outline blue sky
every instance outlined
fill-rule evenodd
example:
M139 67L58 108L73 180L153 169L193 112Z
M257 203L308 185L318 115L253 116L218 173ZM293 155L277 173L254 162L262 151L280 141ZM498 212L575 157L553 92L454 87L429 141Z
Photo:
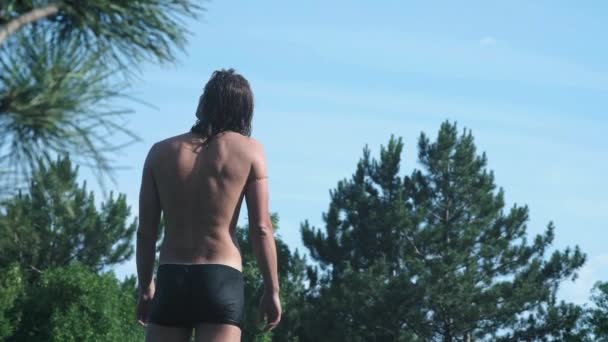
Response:
M552 219L556 226L555 248L579 245L589 258L576 283L566 283L559 295L564 299L581 303L587 302L593 282L608 279L608 182L608 142L604 139L608 124L608 47L604 42L608 24L604 19L608 6L605 2L526 1L492 2L457 2L351 1L262 1L250 2L226 0L209 2L203 20L188 23L193 35L178 65L161 67L144 65L141 79L133 84L132 94L155 108L129 103L136 112L127 117L127 125L138 133L144 142L127 147L116 159L125 169L118 172L114 191L125 193L136 215L141 166L149 147L156 141L185 132L193 122L197 99L213 70L232 66L250 80L256 100L252 135L264 143L268 161L271 211L280 213L279 235L293 248L305 251L300 239L300 223L307 219L315 226L323 227L321 215L328 207L330 189L353 172L364 145L369 145L375 157L392 133L403 138L402 174L410 173L416 164L416 142L422 130L434 140L442 120L450 120L472 130L479 153L485 151L497 185L505 190L506 206L527 204L530 210L529 235L540 233ZM116 268L119 277L136 271L133 260ZM92 179L86 170L81 177ZM243 209L241 223L247 217Z

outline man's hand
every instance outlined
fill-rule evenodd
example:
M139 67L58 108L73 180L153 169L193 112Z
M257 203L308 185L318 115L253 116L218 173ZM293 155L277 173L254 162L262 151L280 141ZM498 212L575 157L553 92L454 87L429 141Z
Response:
M147 324L150 310L155 291L154 282L152 282L151 286L145 290L140 289L140 293L138 299L136 314L137 318L139 324L145 327Z
M267 332L275 328L279 324L281 317L282 311L278 292L270 292L264 291L259 304L258 320L257 323L267 320L264 327L262 331Z

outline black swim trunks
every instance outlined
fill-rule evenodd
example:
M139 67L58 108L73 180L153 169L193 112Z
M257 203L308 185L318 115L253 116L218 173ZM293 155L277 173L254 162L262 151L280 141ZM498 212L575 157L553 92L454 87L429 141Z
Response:
M209 323L232 324L241 328L244 309L244 282L242 272L233 267L221 264L163 264L158 267L155 293L149 318L149 322L155 324L191 328L200 323Z

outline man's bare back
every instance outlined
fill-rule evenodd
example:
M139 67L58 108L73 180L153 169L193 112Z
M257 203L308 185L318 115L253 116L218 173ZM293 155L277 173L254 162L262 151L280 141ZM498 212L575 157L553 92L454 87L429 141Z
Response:
M268 186L264 152L261 144L250 137L253 111L253 96L248 81L232 69L214 71L201 96L196 113L197 121L189 132L154 143L147 156L143 168L139 200L139 222L136 253L139 295L136 313L139 323L147 326L146 341L189 341L194 328L196 341L236 341L240 339L245 307L242 262L236 234L236 227L243 200L246 200L248 215L248 237L264 281L264 288L259 307L259 320L266 320L264 331L274 329L280 321L281 314L276 249L268 205ZM156 282L153 275L156 243L162 213L165 225Z
M261 151L261 146L253 139L234 132L226 132L215 136L206 146L204 138L188 133L169 138L155 144L151 151L151 164L164 216L165 230L160 255L160 263L217 263L229 265L242 271L241 257L235 230L245 192L245 186L250 175L254 161ZM263 178L266 174L258 174L253 177Z

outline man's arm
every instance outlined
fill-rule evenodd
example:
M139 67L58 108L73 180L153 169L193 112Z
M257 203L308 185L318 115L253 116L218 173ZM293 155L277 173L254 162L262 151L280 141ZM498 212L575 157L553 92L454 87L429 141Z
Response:
M249 228L248 233L252 248L253 253L263 276L264 284L264 291L269 294L278 294L279 290L279 286L277 268L277 255L275 242L273 234L273 229L269 213L269 203L268 181L266 171L266 163L262 145L254 141L255 145L253 156L253 162L248 176L245 194L248 211L249 220Z
M153 272L156 249L155 251L160 221L161 207L152 167L154 156L155 145L150 150L145 161L142 174L142 179L139 198L139 224L137 232L136 255L136 259L138 279L140 294L145 295L154 291L153 276Z

